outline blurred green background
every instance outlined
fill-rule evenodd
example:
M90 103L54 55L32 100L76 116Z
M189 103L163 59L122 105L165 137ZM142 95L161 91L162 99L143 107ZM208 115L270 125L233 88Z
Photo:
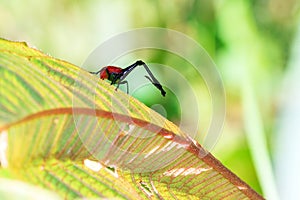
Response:
M153 27L162 27L177 30L191 37L204 47L217 65L225 86L226 94L226 117L222 135L212 152L221 162L257 191L270 199L275 199L300 196L297 188L291 190L288 186L294 178L300 180L299 170L293 167L300 166L300 161L290 162L286 159L297 160L297 156L285 157L296 151L296 147L289 151L289 145L295 138L299 131L293 130L294 135L286 134L284 127L289 127L289 120L283 120L291 116L286 109L286 88L289 88L289 80L293 79L294 93L299 94L297 76L291 76L299 71L299 62L297 58L300 47L296 42L299 34L297 31L300 26L300 0L217 0L213 1L205 0L181 0L165 1L151 0L127 1L89 0L83 1L61 0L46 0L42 1L28 0L0 0L0 37L7 39L19 41L25 41L30 45L52 56L66 60L80 67L89 54L102 42L114 35L134 28ZM169 119L175 122L179 119L180 113L176 99L170 99L163 104L168 114ZM144 60L171 65L177 60L162 52L150 55ZM155 96L150 97L143 93L136 96L150 106L159 102ZM295 117L300 118L296 111ZM281 163L288 163L287 167ZM292 177L290 179L281 177Z

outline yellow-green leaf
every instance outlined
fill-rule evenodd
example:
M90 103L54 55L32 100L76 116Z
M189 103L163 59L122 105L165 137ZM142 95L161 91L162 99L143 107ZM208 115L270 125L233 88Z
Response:
M43 187L54 192L67 199L97 197L123 199L244 199L261 199L263 198L227 169L199 144L184 133L176 126L132 97L120 91L116 91L114 86L69 63L51 57L29 47L26 44L0 40L0 97L0 156L2 168L0 172L0 177L20 180Z

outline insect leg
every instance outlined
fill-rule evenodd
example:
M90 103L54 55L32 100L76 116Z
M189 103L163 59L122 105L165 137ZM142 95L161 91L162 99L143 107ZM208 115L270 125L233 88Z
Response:
M117 90L121 84L126 84L127 92L128 95L129 91L128 81L124 80L120 82L119 81L115 90L117 91Z
M95 74L99 74L102 70L103 72L104 68L100 69L99 71L95 72L90 72L88 73Z

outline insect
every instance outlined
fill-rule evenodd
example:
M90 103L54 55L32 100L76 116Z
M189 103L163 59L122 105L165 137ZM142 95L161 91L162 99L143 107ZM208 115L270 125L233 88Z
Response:
M110 81L111 81L111 85L116 84L117 84L117 86L115 90L117 90L121 84L126 84L127 86L127 94L129 90L128 87L128 83L125 79L128 74L134 70L137 66L143 66L148 74L149 74L149 76L145 76L156 88L160 90L162 96L165 96L166 94L165 90L164 90L159 82L154 76L147 65L141 60L138 60L133 64L123 69L119 67L113 66L106 66L104 67L100 70L96 72L89 72L92 74L99 74L100 72L100 78L102 79L106 79Z

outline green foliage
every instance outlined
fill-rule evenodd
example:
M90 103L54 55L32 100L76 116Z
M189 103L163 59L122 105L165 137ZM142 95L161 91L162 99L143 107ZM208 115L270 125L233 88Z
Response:
M162 198L167 199L173 198L184 199L221 199L225 198L238 199L261 199L259 195L226 168L196 142L191 139L170 122L135 99L120 91L115 91L114 87L83 70L69 63L55 59L29 47L26 44L0 40L0 75L1 79L0 120L0 132L1 162L0 177L23 181L50 190L51 195L58 195L65 199L101 197L105 198L128 199ZM28 194L38 196L44 194L45 190L36 190L35 187L29 186L26 194L4 190L0 190L0 196L7 198L28 197ZM11 180L2 180L1 184L8 184Z

